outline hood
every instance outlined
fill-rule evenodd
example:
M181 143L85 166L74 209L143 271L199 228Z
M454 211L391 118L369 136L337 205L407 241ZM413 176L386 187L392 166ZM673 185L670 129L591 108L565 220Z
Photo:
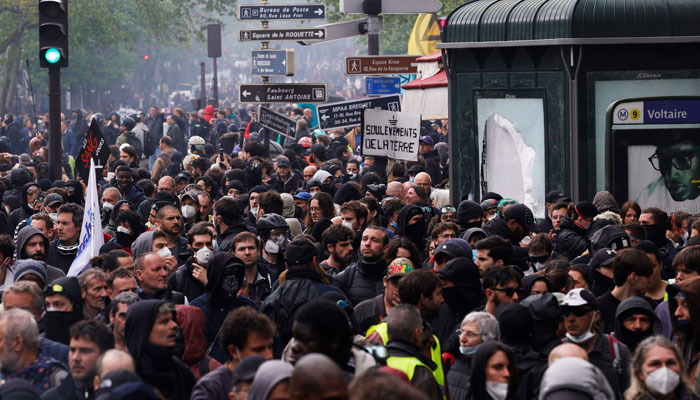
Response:
M483 212L479 204L471 200L463 200L459 205L457 209L456 220L459 225L463 228L467 228L467 221L475 218L479 218L483 216Z
M459 257L448 261L444 267L436 273L439 278L448 280L453 283L459 292L459 298L454 301L448 302L447 297L445 300L449 305L453 307L457 305L459 309L470 311L478 307L482 302L484 297L478 269L471 258Z
M292 195L288 193L281 193L280 196L283 202L283 209L282 216L286 218L293 218L295 210L294 203L294 199Z
M539 281L544 281L547 287L547 292L552 292L554 291L550 283L547 278L541 275L535 274L531 274L526 276L522 279L520 287L518 291L519 299L523 300L530 296L530 292L534 284Z
M10 174L10 180L13 187L18 188L23 187L26 183L30 182L32 178L31 173L28 169L19 167L12 170ZM26 196L25 201L26 203Z
M30 225L26 226L19 230L15 239L15 246L17 254L17 259L22 260L26 258L23 249L26 242L33 236L38 234L42 236L44 240L45 248L45 254L44 261L48 253L49 245L49 241L47 237L37 228Z
M42 261L30 260L20 260L15 263L14 268L14 281L16 282L20 280L24 275L29 274L33 274L37 275L41 279L45 286L48 282L47 269L46 263Z
M74 179L66 181L66 187L70 187L74 188L74 194L67 196L66 202L71 202L82 205L84 202L84 197L82 184L78 181Z
M327 179L332 176L328 171L322 170L318 170L314 175L312 179L318 179L322 185L323 184L324 184L326 179Z
M547 398L547 394L554 389L568 388L588 394L592 400L603 400L616 398L604 374L596 367L587 361L577 357L564 357L553 361L542 377L540 391L540 399Z
M207 267L207 277L208 281L205 289L210 305L214 308L225 308L232 309L235 305L223 300L226 299L227 290L231 292L237 292L243 283L245 268L242 262L232 254L227 252L217 252L212 257ZM235 288L231 287L227 288L224 287L226 282L227 271L232 271L235 277ZM227 284L232 285L233 281Z
M260 365L253 380L253 384L249 388L247 395L247 400L266 400L269 396L271 392L277 384L286 379L291 379L294 368L291 364L280 360L268 360Z
M557 327L562 319L560 307L557 298L551 293L543 293L545 294L531 295L519 303L527 307L533 319L534 323L533 348L538 351L544 349L548 343L560 340L556 334Z
M398 229L398 234L403 237L405 237L413 242L421 253L425 247L425 236L427 223L422 209L415 205L405 205L400 211L397 219ZM409 226L408 223L415 215L421 215L424 217L418 222Z
M31 187L35 186L38 187L38 184L34 182L30 182L23 185L21 192L22 201L21 205L24 210L31 215L35 213L34 209L29 206L27 202L28 191Z
M627 343L628 338L626 337L629 331L624 328L622 323L624 318L628 317L631 312L636 313L642 313L647 315L650 319L652 325L651 328L651 332L646 336L657 335L661 332L661 323L654 310L648 302L641 297L637 296L631 296L620 303L617 308L615 316L615 324L614 328L615 336L629 347L630 351L634 351L634 349L638 343Z
M611 193L607 191L601 191L596 194L593 200L593 204L597 209L601 213L608 211L612 211L618 214L620 213L620 210L617 201Z
M315 238L318 243L322 243L322 235L325 230L332 225L332 221L324 217L319 219L316 223L314 223L310 233Z
M609 225L601 228L596 231L591 235L590 240L591 254L596 254L594 253L603 248L609 248L611 243L612 243L619 239L626 239L627 243L631 243L630 238L623 227Z
M214 109L213 105L207 105L205 108L205 115L213 115L214 111Z
M118 217L119 208L125 203L131 206L132 210L134 208L132 204L127 200L119 200L114 206L110 214L110 222L114 223L116 226L117 215Z
M149 336L157 316L157 311L165 301L163 300L142 300L129 306L127 313L125 327L125 337L129 353L131 354L137 366L137 373L141 374L138 366L144 352L144 348L148 341Z
M131 247L134 260L138 258L141 255L145 253L151 252L153 247L153 237L154 231L146 231L138 236L134 242L133 242Z
M184 354L182 357L183 362L188 365L193 365L200 361L206 353L207 347L207 341L205 337L205 315L201 308L188 305L176 305L176 311L177 321L182 333L185 345Z
M498 321L501 337L503 343L510 346L517 345L523 345L530 346L534 329L534 320L527 307L518 303L507 303L499 305L496 312L496 317Z
M348 201L357 200L361 199L363 197L356 185L350 182L346 182L337 189L333 197L333 202L341 205Z

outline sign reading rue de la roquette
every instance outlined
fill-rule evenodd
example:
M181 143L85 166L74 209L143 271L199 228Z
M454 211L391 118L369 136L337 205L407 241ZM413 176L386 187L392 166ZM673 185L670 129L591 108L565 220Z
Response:
M326 15L326 6L321 4L285 4L271 5L239 5L238 10L237 17L239 21L254 21L277 20L296 20L319 19L325 19Z
M239 42L258 41L297 41L301 40L308 41L324 40L326 36L326 32L324 28L296 28L292 29L243 29L239 30Z
M353 127L361 124L363 110L367 108L394 111L401 111L401 101L399 95L387 96L333 103L317 106L317 118L319 122L319 127L323 130L336 128Z
M307 83L282 83L254 84L248 83L239 85L239 103L263 104L282 103L325 103L327 100L327 89L325 84Z

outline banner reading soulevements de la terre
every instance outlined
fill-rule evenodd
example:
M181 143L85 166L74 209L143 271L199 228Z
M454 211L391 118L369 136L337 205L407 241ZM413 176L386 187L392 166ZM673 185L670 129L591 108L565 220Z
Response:
M366 108L363 113L362 124L362 137L361 150L363 156L379 156L410 161L417 161L419 153L419 144L421 115L391 111L385 111Z

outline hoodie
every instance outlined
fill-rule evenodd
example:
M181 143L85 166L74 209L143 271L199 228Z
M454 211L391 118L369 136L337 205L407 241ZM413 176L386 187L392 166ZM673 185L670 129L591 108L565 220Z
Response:
M593 204L597 209L601 213L608 211L612 211L617 214L620 214L620 209L616 200L610 192L606 191L601 191L596 194L593 200Z
M195 382L195 378L188 367L173 355L173 349L154 345L149 342L149 337L158 314L158 309L166 302L162 300L142 300L130 306L127 314L125 328L125 336L129 352L133 357L137 373L144 381L158 390L165 398L177 400L188 400Z
M559 304L556 297L551 293L543 293L545 294L533 295L528 297L519 303L527 307L534 321L534 330L532 347L542 355L547 356L553 348L562 343L556 332L559 324L562 320Z
M419 215L424 216L423 210L415 205L409 205L404 206L400 211L397 220L399 236L407 238L414 243L421 254L424 252L425 246L425 238L427 223L425 218L420 219L419 221L409 226L408 223L414 216Z
M177 323L181 330L185 346L182 361L189 366L196 379L200 380L202 370L211 371L215 369L222 364L206 355L208 345L204 334L205 326L205 316L201 309L197 307L186 305L176 305ZM201 366L202 363L206 363L208 365Z
M83 313L83 301L81 289L77 277L64 277L56 280L49 285L50 293L61 293L72 301L72 307L71 311L46 311L42 319L45 327L44 334L47 339L68 345L70 341L69 331L72 325L80 321L84 318Z
M83 186L78 180L72 179L67 181L66 182L66 188L68 191L71 187L74 192L66 197L65 202L71 202L76 204L83 205L85 196L83 192Z
M473 356L470 379L469 392L467 399L472 400L492 400L486 389L486 376L485 372L487 363L489 359L495 352L500 350L505 352L508 356L509 360L514 361L512 351L505 345L497 341L490 341L480 344ZM512 379L509 386L507 399L511 399L515 398L517 385L517 380L511 374ZM515 369L511 367L511 372Z
M32 187L38 188L37 184L33 182L30 182L23 185L21 191L21 207L14 210L10 213L7 220L8 224L6 229L8 229L11 236L15 234L17 225L22 221L28 218L36 212L27 202L27 194L28 190Z
M15 239L16 260L23 260L27 259L24 249L25 244L29 239L35 235L41 235L44 241L45 249L44 258L39 261L43 262L46 261L50 244L48 238L36 227L29 225L19 230ZM60 269L50 265L44 264L46 269L47 281L48 284L59 278L65 277L65 273Z
M253 384L249 387L247 395L247 400L267 400L270 394L277 384L287 379L291 379L294 368L291 364L280 360L269 360L260 365L253 380Z
M154 231L146 231L139 235L133 243L131 247L133 255L134 260L138 258L141 255L152 251L153 237Z
M556 390L566 389L570 389L579 393L584 393L588 395L591 400L605 400L615 398L615 395L606 378L599 369L587 361L577 357L563 357L565 358L555 359L544 374L540 385L539 398L541 400L548 398L547 395Z
M363 197L356 185L352 183L348 182L340 186L333 196L333 202L341 205L347 202L354 200L358 200Z
M614 336L621 341L633 352L641 341L650 336L660 334L661 330L661 323L650 304L641 297L635 296L631 296L620 303L616 309L615 320L615 329ZM646 331L641 332L631 331L627 330L623 325L624 319L635 314L644 314L649 317L651 324L650 328Z

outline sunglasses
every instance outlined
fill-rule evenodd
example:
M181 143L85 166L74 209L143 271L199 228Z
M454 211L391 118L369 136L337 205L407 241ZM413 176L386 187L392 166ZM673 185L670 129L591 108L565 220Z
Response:
M508 297L513 297L517 289L510 287L508 288L492 288L492 290L502 292Z
M449 213L447 212L456 213L456 208L449 206L448 206L440 209L440 214Z
M561 310L563 316L567 316L571 313L574 313L575 316L580 317L584 316L590 312L594 310L593 309L589 307L562 307Z
M542 263L546 262L549 258L551 254L549 253L541 255L538 256L534 256L530 254L528 254L528 258L529 258L531 262L538 263Z

